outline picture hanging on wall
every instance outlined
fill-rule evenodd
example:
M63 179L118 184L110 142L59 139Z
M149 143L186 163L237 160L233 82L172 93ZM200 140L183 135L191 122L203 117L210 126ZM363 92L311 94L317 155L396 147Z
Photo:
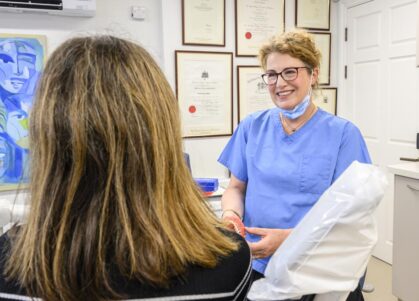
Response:
M183 137L226 136L231 135L233 130L232 96L233 56L232 52L212 52L190 51L175 51L176 83L176 92L181 114L182 130Z
M323 30L327 31L330 30L330 0L296 0L296 12L295 21L296 27L301 28L312 30Z
M225 0L182 0L182 29L183 45L217 46L225 46Z
M325 87L315 91L314 96L314 102L319 108L323 109L323 110L335 115L337 114L337 88L327 87L328 88Z
M330 83L331 48L331 33L327 32L311 32L315 40L316 46L320 50L321 54L320 70L319 79L319 85L329 85Z
M46 36L40 35L4 34L0 34L0 190L12 190L26 187L28 182L29 169L28 158L29 146L28 129L29 121L28 119L34 96L37 82L44 64L46 52Z
M266 85L263 81L261 76L263 72L260 66L244 65L238 65L237 70L238 112L238 118L239 122L245 118L249 114L257 111L264 110L274 107Z
M284 32L285 24L285 0L266 0L262 1L246 0L236 0L235 2L236 30L235 37L236 45L236 57L247 57L256 56L261 45L272 36Z

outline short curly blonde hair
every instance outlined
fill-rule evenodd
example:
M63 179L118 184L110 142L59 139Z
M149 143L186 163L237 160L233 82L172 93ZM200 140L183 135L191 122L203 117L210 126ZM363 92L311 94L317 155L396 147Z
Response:
M315 45L314 36L303 30L293 30L282 34L276 35L269 39L267 43L260 48L258 57L263 70L266 70L267 66L267 57L272 53L276 53L287 54L302 61L306 66L312 69L320 67L321 54Z

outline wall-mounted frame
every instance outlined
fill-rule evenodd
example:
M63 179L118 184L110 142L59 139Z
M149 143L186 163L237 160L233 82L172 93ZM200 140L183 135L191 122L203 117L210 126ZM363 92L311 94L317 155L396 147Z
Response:
M284 32L285 24L285 0L266 0L262 1L246 0L235 0L235 28L236 56L239 57L247 57L256 56L261 45L273 35Z
M267 88L261 77L263 71L260 66L252 65L237 65L237 84L238 106L238 120L239 122L251 113L262 110L268 109L274 107L274 105L272 101Z
M225 46L225 0L182 0L182 44L185 45L212 46Z
M231 135L233 131L233 111L232 113L233 101L232 94L233 84L232 80L233 74L233 52L181 51L175 51L176 87L176 92L180 110L182 125L182 131L183 137L193 137L226 136Z
M320 50L321 54L320 70L318 83L321 85L329 85L330 83L331 58L331 33L327 32L311 32L315 40L316 46Z
M43 35L12 33L0 33L0 191L22 189L26 189L29 181L30 151L28 129L29 117L36 91L36 86L43 69L47 48L47 37Z
M296 6L295 23L296 27L301 28L312 30L323 30L327 31L330 30L330 0L296 0Z
M313 97L314 97L313 101L319 108L323 109L323 110L335 115L337 114L337 88L331 87L324 87L314 92Z

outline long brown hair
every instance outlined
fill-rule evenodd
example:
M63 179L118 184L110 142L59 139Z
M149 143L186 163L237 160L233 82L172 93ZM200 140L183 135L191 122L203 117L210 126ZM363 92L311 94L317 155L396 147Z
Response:
M221 234L217 228L221 226L204 201L185 164L182 151L179 115L176 99L167 81L152 57L141 47L131 42L110 36L76 37L61 45L48 60L42 76L30 118L31 168L31 209L27 224L21 227L12 241L11 257L8 261L7 272L10 278L16 279L32 294L47 300L103 300L119 297L111 283L110 266L117 267L122 275L162 287L168 284L172 276L181 275L189 263L197 264L206 267L215 267L218 257L227 255L237 248L237 244Z

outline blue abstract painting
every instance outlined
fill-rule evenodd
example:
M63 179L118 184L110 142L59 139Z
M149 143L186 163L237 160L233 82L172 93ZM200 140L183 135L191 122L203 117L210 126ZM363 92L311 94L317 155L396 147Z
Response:
M38 80L44 63L46 47L46 37L37 35L22 35L0 34L0 190L16 189L17 185L28 183L29 166L28 157L29 151L28 128L29 123L28 119Z

